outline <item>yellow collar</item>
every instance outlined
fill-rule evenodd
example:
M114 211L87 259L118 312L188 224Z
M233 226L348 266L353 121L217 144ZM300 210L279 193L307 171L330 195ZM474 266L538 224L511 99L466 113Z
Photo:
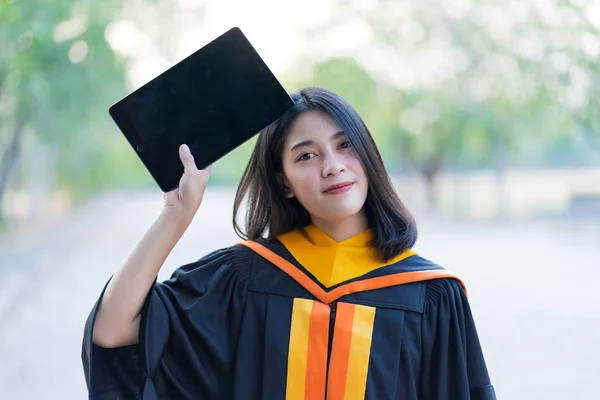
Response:
M308 237L307 238L312 245L319 247L349 247L362 248L366 249L369 248L369 243L373 236L371 229L367 229L349 238L339 242L332 238L327 234L315 225L312 224L305 227L304 229ZM300 233L300 230L294 231Z
M305 226L306 236L296 229L277 237L297 261L313 275L324 287L330 287L363 275L385 265L390 265L414 254L410 249L384 264L378 259L376 250L368 244L373 239L373 233L371 229L367 229L348 239L338 242L314 225Z

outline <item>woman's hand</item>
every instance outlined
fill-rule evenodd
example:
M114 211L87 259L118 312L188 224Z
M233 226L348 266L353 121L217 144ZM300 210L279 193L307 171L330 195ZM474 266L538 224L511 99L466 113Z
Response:
M164 194L164 211L176 218L182 223L187 224L191 222L201 203L209 179L211 167L210 166L203 170L199 170L196 165L193 157L187 145L184 144L179 147L179 155L184 167L184 172L180 180L178 188Z

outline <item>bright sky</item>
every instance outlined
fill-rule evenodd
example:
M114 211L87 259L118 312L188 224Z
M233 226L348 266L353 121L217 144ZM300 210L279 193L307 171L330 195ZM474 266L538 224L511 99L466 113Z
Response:
M137 87L148 81L172 65L174 61L178 61L195 51L226 31L235 26L241 29L273 72L279 77L292 67L297 56L306 50L307 44L301 34L301 30L327 22L330 17L329 0L280 1L274 0L211 0L178 0L183 11L194 8L195 4L206 4L203 21L190 20L184 21L180 27L178 45L174 60L161 59L158 51L150 39L132 24L127 22L118 22L108 29L107 36L112 46L119 52L133 56L133 61L128 69L132 86Z
M371 45L372 30L362 21L334 15L333 0L176 0L182 10L178 15L165 15L165 24L155 23L162 15L147 19L139 12L147 4L142 0L127 0L136 7L132 14L147 25L139 26L125 20L111 25L107 30L107 38L115 50L131 57L128 72L132 86L139 87L184 58L234 26L240 27L274 74L280 79L288 72L296 67L295 62L306 58L317 59L341 53L349 53L375 73L380 73L399 87L452 81L455 71L464 67L465 56L450 43L447 33L440 31L424 46L420 41L426 31L413 14L417 3L413 0L396 0L389 2L401 40L393 51L383 45ZM564 10L559 11L545 0L538 0L525 3L520 0L499 0L487 2L481 9L480 19L487 24L491 36L534 59L544 52L543 45L535 35L526 35L516 44L511 33L513 25L527 19L528 7L540 9L545 20L550 25L578 25L577 17ZM449 16L461 19L473 4L472 0L439 0L429 13L435 17L436 7L442 7ZM500 72L517 77L519 72L513 59L495 57L489 60L490 73ZM338 28L309 42L303 36L303 30L325 24L336 18L341 20ZM582 77L578 81L585 82L585 77L564 53L557 51L552 58L553 64ZM600 0L571 0L589 5L586 10L589 22L600 28ZM596 37L583 37L580 47L593 60L600 52L600 45ZM155 43L169 34L174 37L170 59L163 58ZM373 8L374 0L355 1L357 13ZM199 6L204 7L201 18L192 12ZM477 88L485 88L485 82L478 82ZM513 79L516 85L520 85L518 79ZM171 28L164 27L171 22Z

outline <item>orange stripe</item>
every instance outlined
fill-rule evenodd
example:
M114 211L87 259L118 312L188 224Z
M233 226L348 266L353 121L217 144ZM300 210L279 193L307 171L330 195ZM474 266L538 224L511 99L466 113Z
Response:
M305 390L305 399L325 399L326 380L329 325L330 307L322 303L314 301L310 318L309 339L309 346L308 351Z
M334 332L332 348L328 381L327 398L333 400L344 399L345 395L349 360L350 354L355 305L346 303L338 303Z
M295 298L293 302L292 315L290 330L286 392L286 400L305 400L307 363L309 344L309 331L313 305L313 300Z
M328 304L326 293L322 288L302 271L285 259L258 243L253 241L244 241L237 244L239 244L247 246L282 270L291 277L323 303Z
M419 271L400 273L377 277L359 281L355 281L338 287L327 294L329 301L334 301L346 295L358 292L366 291L403 284L442 278L453 278L459 281L466 293L466 287L460 278L455 274L449 271L443 270L431 270L429 271Z
M323 303L329 304L343 296L358 292L378 289L403 284L443 278L452 278L457 280L462 286L467 295L467 288L463 281L454 273L446 270L439 270L419 271L400 273L357 281L340 286L329 292L325 291L315 282L302 271L285 259L258 243L251 241L244 241L237 244L247 246L282 270Z
M356 305L355 308L352 329L352 338L349 353L348 370L347 375L345 400L364 400L365 396L370 357L374 322L376 309L368 306Z

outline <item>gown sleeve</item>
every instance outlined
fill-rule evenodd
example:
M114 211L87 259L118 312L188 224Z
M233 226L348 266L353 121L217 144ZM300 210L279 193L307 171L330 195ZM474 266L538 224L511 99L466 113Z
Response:
M451 279L441 279L428 282L422 325L422 359L420 379L420 399L429 400L496 400L496 395L490 380L469 304L465 293L458 281Z
M142 309L138 344L116 348L103 348L91 342L95 317L104 292L94 306L87 320L84 331L82 355L83 366L90 399L98 400L137 399L150 400L155 399L222 398L228 387L237 339L247 292L247 283L253 256L245 246L233 246L210 254L198 261L178 268L166 282L155 282L148 294Z

